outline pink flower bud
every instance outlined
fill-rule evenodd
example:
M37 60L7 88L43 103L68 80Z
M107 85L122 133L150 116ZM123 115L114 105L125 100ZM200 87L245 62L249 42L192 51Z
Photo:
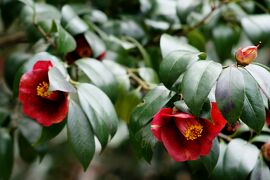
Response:
M255 46L250 46L243 48L239 48L236 52L235 56L237 63L237 64L245 66L251 63L257 56L257 49L259 45Z

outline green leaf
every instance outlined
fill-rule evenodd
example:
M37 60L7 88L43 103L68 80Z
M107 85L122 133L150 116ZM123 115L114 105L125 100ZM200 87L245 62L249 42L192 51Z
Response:
M227 146L222 140L219 144L219 155L217 163L211 174L210 178L208 179L215 180L225 180L227 179L226 177L228 176L224 176L223 167L224 157L225 151L227 147Z
M57 35L55 39L56 43L56 49L58 53L64 55L71 51L75 50L76 46L76 42L74 38L60 25L58 27L58 31Z
M248 37L252 42L254 44L258 44L261 40L263 44L266 44L270 35L270 24L268 23L270 20L270 15L268 14L262 14L260 15L255 15L245 16L245 17L241 19L241 24L245 33L246 33Z
M253 77L257 82L260 88L264 94L269 100L270 98L270 83L269 85L270 79L270 72L268 71L264 68L259 65L251 64L250 64L244 68L247 69L247 70Z
M153 89L145 96L144 101L137 106L132 113L129 125L130 137L132 144L139 156L143 156L148 162L150 162L152 155L152 150L154 143L154 139L152 134L150 130L150 125L149 123L153 116L173 97L175 93L171 92L163 86L158 86ZM147 139L145 138L148 137Z
M240 37L240 31L236 31L236 29L233 29L233 27L226 25L220 24L222 25L219 25L213 29L213 40L215 47L217 53L221 61L224 61L232 56L232 48L238 41Z
M75 102L71 99L70 98L68 117L67 126L68 140L76 156L81 163L84 168L84 170L86 170L90 163L92 159L95 152L95 146L94 135L91 128L90 124L80 106Z
M9 133L6 129L1 128L0 131L0 179L7 180L9 180L12 172L14 155L13 152L13 142L12 138Z
M77 60L75 63L88 77L91 81L94 84L104 91L112 100L115 100L117 96L118 84L113 74L103 63L93 59L87 58L82 58L84 59Z
M204 60L206 61L198 61L191 65L192 66L188 69L184 75L182 83L182 91L184 99L184 100L191 111L195 116L199 116L202 109L203 105L206 100L208 95L215 84L222 70L222 68L221 64L212 61L208 61Z
M249 141L252 143L256 142L267 143L270 139L270 135L265 135L264 134L256 136Z
M178 38L173 36L171 36L167 34L163 34L161 37L160 41L160 45L162 56L163 58L167 56L170 52L177 50L181 50L195 52L200 52L197 49L190 45L182 41Z
M49 90L51 91L55 91L57 90L65 92L76 92L76 89L66 80L64 76L57 67L53 67L49 70L48 74L50 85Z
M224 160L223 164L224 168L224 176L226 176L228 180L235 180L246 179L248 175L254 168L256 164L258 157L259 153L259 149L255 146L241 139L234 139L229 143L224 156Z
M113 106L113 105L108 97L99 89L93 85L84 83L78 85L78 94L81 105L87 117L91 124L93 129L103 148L105 147L108 141L109 134L111 134L113 137L117 129L118 124L118 120L117 115Z
M270 176L270 172L269 168L265 162L264 163L263 159L259 159L254 169L251 174L250 179L251 180L268 180Z
M122 90L121 96L119 96L115 104L115 108L120 119L125 120L123 121L129 122L131 114L133 110L141 101L141 95L140 91L136 90L128 91L124 90L123 92Z
M21 158L25 161L29 163L33 162L36 158L37 157L37 153L30 143L29 142L22 134L22 133L19 132L18 135L18 139L19 153Z
M35 5L33 1L31 0L18 0L28 6L32 7L33 8L34 8L34 4Z
M217 138L215 138L213 142L213 143L210 153L206 156L202 156L200 159L200 160L203 164L207 170L209 174L211 174L216 165L218 161L220 151L219 148L219 143Z
M163 82L166 87L171 88L174 83L175 83L182 73L184 73L190 64L194 63L195 61L199 59L198 57L198 53L194 53L189 51L185 51L179 50L181 51L174 51L168 54L163 60L160 65L160 68L159 73L161 81Z
M197 30L194 30L190 32L187 35L188 40L189 44L190 44L195 47L201 51L205 51L206 41L205 37L204 36L201 32Z
M138 71L138 73L142 79L148 83L157 84L159 83L159 79L156 72L151 68L139 68Z
M31 55L30 54L20 53L16 52L18 53L11 54L5 61L4 70L4 75L5 81L8 86L8 87L12 89L13 87L14 82L16 73L25 62L29 59L30 59Z
M244 103L241 116L241 120L251 128L255 130L259 134L264 125L266 117L265 109L263 100L259 90L259 87L256 81L246 70L241 68L242 69L240 69L244 78L245 86L245 94Z
M87 31L87 33L86 31L84 35L85 37L85 38L91 47L92 49L94 58L96 58L102 53L105 51L106 51L106 47L104 42L93 32L89 31Z
M47 127L43 127L39 138L38 139L34 144L34 146L36 146L44 143L50 140L55 137L61 132L64 127L66 123L66 121L64 121L62 122L57 124L53 124L52 126Z
M75 35L83 33L87 31L88 29L88 27L86 23L80 19L78 15L77 16L76 12L68 5L63 6L63 7L61 11L62 16L61 21L61 23L65 29L73 35Z
M33 144L37 141L41 134L42 128L42 126L35 121L31 119L27 118L21 118L18 122L18 128L19 130L27 140L29 143Z
M215 94L216 100L217 105L219 109L224 117L229 123L233 123L237 121L240 117L244 105L245 91L245 85L244 78L241 72L238 68L234 66L231 66L223 70L217 82Z

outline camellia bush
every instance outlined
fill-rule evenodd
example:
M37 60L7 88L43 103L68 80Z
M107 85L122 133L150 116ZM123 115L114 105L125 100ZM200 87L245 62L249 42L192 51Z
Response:
M221 179L244 180L270 179L270 113L269 109L270 103L270 1L240 0L131 0L127 1L121 0L76 0L1 0L0 5L0 53L0 180L18 179L19 159L33 166L40 166L44 158L55 150L57 145L63 149L70 149L85 172L91 170L93 159L105 156L113 141L127 135L127 140L114 145L114 149L122 149L121 153L113 151L110 156L127 156L120 164L109 162L114 166L119 166L118 171L125 169L124 160L133 163L129 171L135 173L119 178L144 179ZM127 141L132 152L122 147ZM147 171L154 171L154 176L146 177ZM61 162L61 156L57 155L54 162ZM138 158L134 164L133 155ZM121 131L124 126L128 133ZM61 136L62 142L56 141Z

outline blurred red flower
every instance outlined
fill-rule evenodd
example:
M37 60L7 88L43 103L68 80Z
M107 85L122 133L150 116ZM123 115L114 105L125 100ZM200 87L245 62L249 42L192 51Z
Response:
M22 104L23 110L24 113L44 126L50 126L53 124L62 122L65 118L67 114L68 110L68 95L66 92L58 91L48 91L49 86L48 71L54 65L48 60L40 60L34 64L32 70L24 74L21 78L19 88L19 99Z
M201 118L197 118L190 114L179 112L173 113L173 108L164 108L159 111L154 117L153 121L151 123L151 128L152 132L157 139L162 142L171 157L176 161L180 162L190 160L195 160L202 156L208 155L211 149L213 140L218 134L225 125L226 121L221 114L217 107L216 103L212 103L211 116L213 123L206 119Z

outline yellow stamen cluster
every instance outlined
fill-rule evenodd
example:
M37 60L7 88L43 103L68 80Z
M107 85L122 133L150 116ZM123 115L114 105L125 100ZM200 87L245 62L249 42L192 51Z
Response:
M201 134L203 130L203 126L199 124L195 124L197 125L192 125L185 131L184 135L187 140L194 140L198 138L199 137L201 137Z
M52 93L48 91L49 85L47 82L44 81L40 83L39 84L36 89L37 89L37 95L43 97L47 97Z

